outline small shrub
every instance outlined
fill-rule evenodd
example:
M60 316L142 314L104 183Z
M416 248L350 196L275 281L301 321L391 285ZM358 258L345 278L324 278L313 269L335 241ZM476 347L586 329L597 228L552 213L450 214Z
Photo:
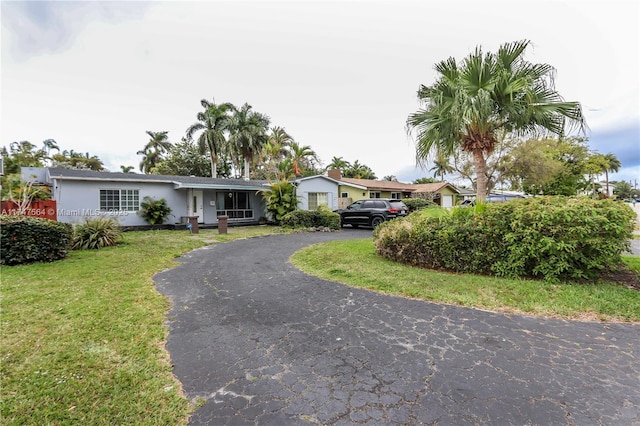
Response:
M105 218L92 218L88 219L83 223L76 225L74 229L74 238L72 248L77 250L94 249L116 245L122 230L118 221L114 218Z
M333 229L335 230L340 228L340 218L339 214L332 212L325 206L320 206L317 210L313 211L297 210L289 213L284 216L281 221L281 225L284 227L293 228L315 228L319 227Z
M280 224L285 215L291 212L296 211L298 202L295 193L295 186L289 181L284 180L276 182L270 184L270 189L262 191L266 204L266 209L276 224Z
M151 225L159 224L163 224L171 214L172 211L164 198L157 200L147 195L140 204L140 209L137 213L141 216Z
M0 263L9 265L13 265L36 262L49 262L65 258L72 242L73 232L71 225L46 219L22 216L8 216L2 215L0 219Z

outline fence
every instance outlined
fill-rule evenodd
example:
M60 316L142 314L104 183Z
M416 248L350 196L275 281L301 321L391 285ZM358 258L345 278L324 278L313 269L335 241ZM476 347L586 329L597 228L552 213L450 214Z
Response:
M0 214L5 215L21 215L42 218L57 221L57 205L55 200L48 200L44 201L32 201L27 208L22 212L17 204L11 201L0 201Z

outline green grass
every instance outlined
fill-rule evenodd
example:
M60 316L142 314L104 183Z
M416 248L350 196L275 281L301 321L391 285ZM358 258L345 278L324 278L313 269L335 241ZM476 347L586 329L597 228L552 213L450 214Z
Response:
M306 247L292 256L291 261L306 273L326 279L390 294L448 304L472 307L502 312L510 312L571 319L636 322L640 321L640 292L618 284L601 282L596 284L574 283L555 284L542 281L497 278L493 277L444 273L406 266L379 257L375 252L372 239L334 241ZM640 257L624 256L626 263L640 272Z
M161 270L176 266L174 259L187 251L209 244L252 236L280 232L276 227L229 228L228 234L219 236L215 230L203 230L197 235L176 231L153 231L124 233L119 246L90 251L74 251L63 261L0 268L2 284L1 303L2 338L0 347L1 399L0 423L9 425L80 424L174 425L185 424L193 406L182 396L180 383L174 379L164 344L167 332L164 320L169 307L168 301L153 287L152 276Z

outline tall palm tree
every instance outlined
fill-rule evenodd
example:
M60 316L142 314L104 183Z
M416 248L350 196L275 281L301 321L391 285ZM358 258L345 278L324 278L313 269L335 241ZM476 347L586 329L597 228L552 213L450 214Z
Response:
M211 177L217 178L217 164L221 155L225 154L227 150L227 140L225 134L229 127L230 113L234 110L234 106L230 103L215 104L215 99L212 103L202 98L201 104L205 111L197 113L197 122L188 127L186 132L187 138L191 141L194 134L200 132L197 140L199 149L201 154L209 154L211 165Z
M245 103L240 109L236 109L230 120L229 128L230 132L229 142L231 146L235 151L237 155L242 157L244 164L243 170L245 179L248 180L250 175L250 165L255 155L259 153L268 140L267 129L270 121L269 117L260 113L253 111L251 105Z
M435 65L438 76L437 81L431 86L420 85L417 98L426 105L407 118L407 128L409 132L416 131L416 161L422 164L434 149L448 156L460 150L473 154L477 184L477 199L483 201L486 197L486 158L494 149L499 132L514 133L521 135L550 132L555 134L564 135L566 123L569 129L576 127L584 131L585 124L580 104L576 102L567 102L554 90L554 68L546 64L533 64L525 61L523 55L530 42L526 40L502 44L496 53L485 53L479 47L459 64L452 57Z
M146 132L150 139L142 150L138 151L136 155L143 155L143 158L139 166L141 171L146 174L151 173L153 168L155 168L162 158L162 155L170 150L172 146L168 139L168 131L162 131L158 132L146 131Z
M606 182L606 194L608 198L610 196L609 191L609 179L608 172L618 172L622 164L618 158L612 153L608 153L604 155L604 159L608 166L604 169Z

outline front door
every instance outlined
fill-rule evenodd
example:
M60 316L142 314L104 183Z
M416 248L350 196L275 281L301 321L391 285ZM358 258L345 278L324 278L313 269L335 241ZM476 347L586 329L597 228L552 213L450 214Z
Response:
M193 190L192 197L192 201L191 209L194 215L198 216L198 223L204 223L204 212L203 191L201 190Z

